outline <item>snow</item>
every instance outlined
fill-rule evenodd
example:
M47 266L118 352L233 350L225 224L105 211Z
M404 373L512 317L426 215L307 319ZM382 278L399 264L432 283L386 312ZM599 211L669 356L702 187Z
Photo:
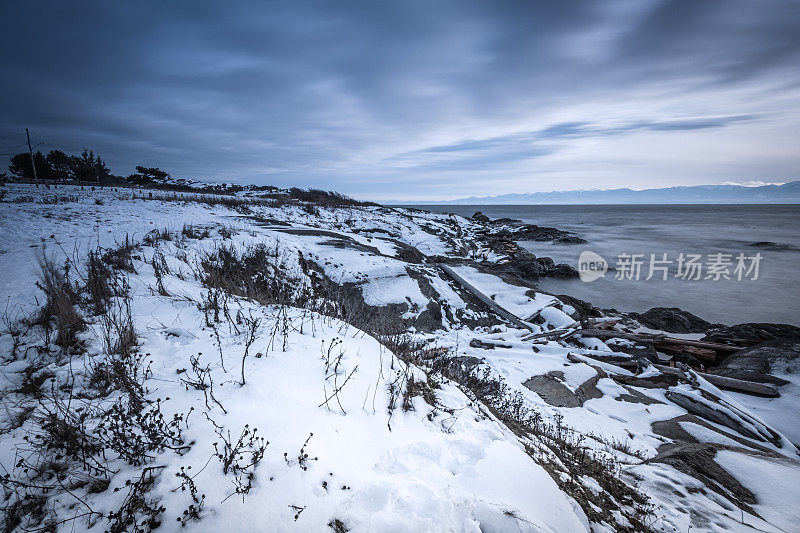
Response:
M798 460L788 458L772 459L727 451L720 451L715 458L716 462L735 476L757 497L759 503L754 506L756 511L766 520L786 531L796 530L800 519L800 508L797 504L800 500L800 477L797 472Z
M336 518L352 531L611 531L612 525L590 523L581 509L525 451L530 442L521 439L454 383L444 381L432 406L416 395L412 410L390 409L393 383L403 385L409 376L425 381L424 370L399 360L373 337L342 322L296 308L279 309L232 297L231 310L263 319L245 365L245 386L238 383L245 338L229 327L219 327L221 347L197 305L207 292L194 275L199 257L225 242L240 249L260 243L280 249L287 270L306 283L298 262L299 253L318 264L332 281L357 285L368 305L407 304L406 318L419 315L431 300L417 278L428 281L438 303L474 318L486 317L434 264L405 262L398 241L431 256L496 258L485 249L467 247L473 223L460 217L374 207L338 209L320 208L312 214L298 206L254 206L249 213L192 202L133 199L131 190L36 189L13 184L0 208L0 294L11 316L31 312L41 299L36 283L36 254L45 251L78 260L93 246L106 247L166 227L175 234L188 224L210 228L208 239L179 238L157 244L172 272L163 279L168 296L159 296L151 261L157 249L146 245L134 254L137 273L130 275L133 310L141 350L153 360L150 397L171 398L163 404L170 413L193 411L185 436L193 445L186 454L163 453L156 460L163 469L152 492L168 509L161 530L257 531L319 531ZM757 495L760 518L743 512L695 479L662 463L648 463L670 439L655 432L653 424L686 415L687 411L670 401L662 389L634 389L653 402L631 401L631 389L597 373L632 374L587 356L610 352L607 345L596 339L581 339L578 346L552 341L535 345L525 338L531 332L508 326L469 326L444 320L440 331L414 334L416 339L481 361L480 368L501 381L548 422L560 416L564 425L582 434L593 451L620 462L620 476L640 486L654 504L653 529L664 531L791 530L798 518L795 502L800 500L800 468L794 448L786 441L782 449L760 441L770 454L759 454L709 428L685 421L679 426L699 441L728 447L717 453L716 461ZM706 403L697 387L715 394L728 404L712 404L759 433L770 427L799 442L800 385L789 372L783 378L792 381L775 400L722 392L700 379L698 385L676 387L679 392ZM465 263L452 269L507 310L524 319L538 313L543 331L573 327L572 309L551 295L508 284ZM250 492L243 501L213 455L216 423L237 436L246 424L270 441ZM581 407L554 407L523 384L532 377L552 373L573 393L592 379L602 396L585 400ZM201 520L182 528L174 516L188 504L188 495L178 489L180 466L190 466L206 501ZM180 381L192 355L212 370L215 396L228 412L212 402L207 408L202 390L187 389ZM17 359L2 366L3 405L14 411L25 363ZM26 427L0 434L0 465L10 466ZM83 333L88 359L102 353L100 323ZM85 496L95 506L113 508L122 495L111 492ZM15 197L69 195L78 197L56 203L14 202ZM259 222L274 219L298 229L332 231L338 236L285 232L286 226ZM136 471L120 463L111 487L121 487ZM333 344L339 363L335 372L326 363L325 352ZM603 490L594 478L584 475L581 481L594 495ZM472 339L509 346L490 349L469 346ZM297 457L307 439L308 460L304 471ZM274 333L282 320L291 324L284 338ZM2 354L10 349L9 335L0 335ZM223 241L219 229L231 228L234 237ZM347 379L337 398L329 395ZM102 531L101 520L90 531ZM59 531L73 530L68 522Z

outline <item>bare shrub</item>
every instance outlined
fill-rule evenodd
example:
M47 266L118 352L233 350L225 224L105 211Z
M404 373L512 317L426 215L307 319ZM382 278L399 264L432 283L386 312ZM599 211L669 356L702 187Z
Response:
M102 260L116 270L132 273L136 273L132 259L132 253L136 246L127 234L125 240L114 248L108 249L102 256Z
M255 477L255 469L263 458L269 442L257 434L257 428L251 429L249 425L245 425L238 437L233 439L229 430L225 430L210 419L220 440L214 442L215 456L221 463L223 474L230 474L234 477L233 482L235 490L229 497L240 493L244 502L245 495L249 493L252 488Z
M106 311L109 300L117 293L112 289L114 274L109 268L101 259L99 251L89 251L86 266L86 290L88 294L88 301L92 308L95 314L101 314Z
M292 272L292 264L287 259L276 241L275 247L269 248L264 244L253 245L240 252L232 245L222 245L205 255L200 261L202 282L205 286L220 289L230 294L254 300L262 304L288 304L303 306L311 297L309 290L298 275Z
M184 224L182 231L182 235L188 238L195 239L202 239L206 238L210 236L210 229L203 227L196 227L190 224L188 225Z
M85 322L75 307L79 300L78 294L70 279L69 261L65 263L64 268L58 265L52 255L43 250L37 257L39 269L37 273L38 280L36 285L45 295L45 302L34 319L34 324L42 326L45 331L45 338L48 343L53 326L56 331L55 343L63 348L68 348L78 345L77 334L85 329Z
M142 243L148 246L152 246L161 241L169 241L173 239L172 235L169 231L165 228L161 230L155 229L147 233L142 239Z

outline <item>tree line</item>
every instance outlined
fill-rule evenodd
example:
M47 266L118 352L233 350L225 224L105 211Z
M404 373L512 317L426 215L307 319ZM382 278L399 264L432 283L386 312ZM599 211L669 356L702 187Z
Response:
M10 158L9 171L12 176L25 181L31 181L35 178L42 180L70 180L110 185L126 183L142 185L164 182L171 176L166 172L157 168L137 166L135 172L126 177L114 176L102 158L85 148L79 155L69 155L60 150L53 150L46 154L38 151L33 154L33 159L36 171L36 177L34 174L30 154L26 152L18 153Z

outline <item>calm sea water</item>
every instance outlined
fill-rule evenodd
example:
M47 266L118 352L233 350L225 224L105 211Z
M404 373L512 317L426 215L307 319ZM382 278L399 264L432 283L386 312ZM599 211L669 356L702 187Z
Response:
M800 285L797 274L800 263L800 205L632 205L554 206L418 206L429 211L454 213L468 217L479 210L491 218L510 217L529 223L574 231L589 242L581 245L564 245L536 242L520 243L538 256L550 256L558 263L567 263L577 268L579 254L586 249L598 253L613 267L618 264L620 254L644 254L640 279L616 279L617 273L610 271L601 279L588 283L577 280L543 280L538 284L543 290L557 294L568 294L591 302L599 307L641 312L655 306L679 307L712 322L731 324L747 322L776 322L800 325ZM678 255L682 254L702 254L703 271L701 280L686 280L676 277ZM732 254L731 279L707 279L709 254ZM741 281L735 279L736 258L742 252L748 258L761 254L757 280L753 280L753 271ZM646 280L652 253L661 261L665 252L670 263L667 281L662 280L663 274L657 269L652 279ZM786 245L787 249L777 250L747 246L760 241L769 241Z

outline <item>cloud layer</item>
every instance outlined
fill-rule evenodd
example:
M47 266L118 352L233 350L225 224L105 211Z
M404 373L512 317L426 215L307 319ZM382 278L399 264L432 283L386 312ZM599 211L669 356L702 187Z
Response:
M177 176L222 181L322 187L369 199L424 199L595 187L646 187L753 180L784 181L800 177L800 3L776 0L556 2L505 1L311 2L183 2L6 2L0 21L5 46L1 47L0 152L21 143L20 128L27 127L50 148L77 151L86 145L104 156L116 173L126 174L137 164L160 166Z

